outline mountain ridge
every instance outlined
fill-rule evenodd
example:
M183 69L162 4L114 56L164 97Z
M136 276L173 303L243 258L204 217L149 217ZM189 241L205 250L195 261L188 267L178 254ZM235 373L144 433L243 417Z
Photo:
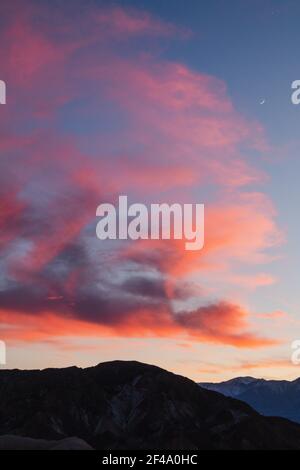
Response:
M42 370L25 371L13 370L0 370L0 435L15 435L34 439L59 440L71 437L83 440L90 446L97 449L251 449L300 449L300 426L282 418L266 418L243 402L203 388L188 378L166 371L160 367L133 361L110 361L87 368L69 367L62 369L49 368Z
M203 382L198 383L201 387L211 391L219 392L228 397L236 398L247 403L261 414L267 416L278 416L300 423L300 377L290 381L286 380L258 379L251 377L247 377L246 383L243 377L237 377L226 381L217 383Z

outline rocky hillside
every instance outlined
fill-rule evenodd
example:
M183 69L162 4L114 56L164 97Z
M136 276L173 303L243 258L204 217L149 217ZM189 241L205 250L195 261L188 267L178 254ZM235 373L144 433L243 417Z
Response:
M157 367L139 363L115 361L84 369L74 367L63 369L49 369L41 371L0 371L0 435L14 435L54 441L74 436L83 440L93 448L104 449L300 449L300 426L284 419L263 417L243 402L203 389L189 379L170 373Z

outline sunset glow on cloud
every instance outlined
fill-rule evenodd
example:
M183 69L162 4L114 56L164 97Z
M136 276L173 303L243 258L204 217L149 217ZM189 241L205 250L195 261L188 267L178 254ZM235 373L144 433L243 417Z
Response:
M277 277L267 268L285 241L285 234L277 222L277 208L266 188L269 176L263 163L271 149L263 124L238 110L231 98L224 80L191 67L180 59L171 59L165 55L165 50L175 44L189 43L194 31L135 7L94 5L61 15L47 3L11 2L18 5L18 16L8 4L3 10L5 20L0 29L0 40L5 47L0 56L2 78L9 84L9 103L0 109L0 226L1 274L0 304L1 334L7 342L15 347L26 342L46 342L52 339L102 337L131 338L174 338L193 344L214 344L221 348L233 347L252 350L274 347L283 341L281 334L267 329L260 330L255 315L272 315L273 305L259 312L248 301L248 296L258 288L263 289L277 282ZM132 202L205 203L205 245L202 251L189 252L184 249L184 241L154 240L101 242L95 237L96 207L103 202L115 203L119 194L127 194Z

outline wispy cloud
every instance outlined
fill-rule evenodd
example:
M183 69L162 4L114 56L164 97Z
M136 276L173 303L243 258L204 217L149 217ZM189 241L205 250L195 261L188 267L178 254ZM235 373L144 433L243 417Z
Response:
M213 271L217 277L233 271L235 262L254 265L270 260L269 249L281 243L282 236L275 223L276 213L271 202L259 189L267 177L246 156L245 148L263 152L266 147L264 132L258 123L248 121L235 110L222 81L189 68L184 64L165 60L151 45L151 40L187 37L187 33L174 25L167 24L140 10L89 7L80 15L57 21L57 9L17 2L20 14L16 17L8 6L3 11L5 21L0 32L0 42L6 46L0 56L4 77L10 83L11 97L0 119L3 136L0 141L1 227L1 270L0 319L10 326L5 331L9 338L27 340L69 335L114 334L125 336L179 336L198 341L207 341L243 347L267 346L276 342L252 331L251 313L237 302L219 298L217 291L213 292L212 300L199 298L197 307L191 308L190 299L196 294L186 289L190 273ZM113 201L121 192L146 201L150 196L165 201L207 199L205 250L201 254L186 252L182 242L148 242L100 247L94 235L95 209L101 201ZM272 282L267 274L253 278L234 278L231 273L227 280L234 285L239 282L251 287ZM141 51L141 41L147 39L149 54ZM173 303L179 300L187 302L184 309L175 308Z

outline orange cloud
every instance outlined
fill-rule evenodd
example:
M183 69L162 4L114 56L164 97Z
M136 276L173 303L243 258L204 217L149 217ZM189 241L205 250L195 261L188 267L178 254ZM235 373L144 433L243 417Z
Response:
M89 9L82 17L62 22L45 6L39 9L39 22L35 21L32 8L19 1L20 15L16 18L8 7L4 30L0 34L0 41L6 45L0 57L4 72L16 92L5 117L0 116L5 135L1 142L0 183L8 185L0 219L3 232L3 274L6 284L0 295L1 319L9 326L4 330L8 338L31 340L69 335L180 336L193 340L213 342L241 347L258 347L275 343L250 331L249 312L237 304L220 300L192 310L189 304L190 295L178 296L178 291L191 273L214 271L233 272L235 262L257 264L268 260L266 250L280 244L282 237L275 223L276 213L270 201L257 186L263 184L265 176L245 155L250 148L263 153L266 145L263 131L258 123L248 121L235 110L222 81L156 55L139 53L142 38L183 36L178 28L156 19L147 13L119 8ZM97 204L112 201L122 192L140 200L155 196L157 202L173 201L206 202L205 249L201 252L186 252L183 241L151 241L104 248L97 245L93 226ZM186 307L179 312L172 304L179 299L186 301ZM243 281L253 288L253 281L244 277ZM268 277L255 280L267 284ZM135 282L122 282L122 276ZM122 50L126 39L127 54Z
M232 372L233 375L246 373L257 370L262 370L289 369L295 369L295 367L288 358L271 358L269 359L265 358L252 361L241 361L237 364L203 364L198 370L198 372L208 374L222 374L226 371L227 372Z
M7 341L46 341L52 337L77 336L83 337L94 336L150 337L173 337L184 338L194 341L204 341L212 343L230 345L240 348L253 348L273 345L279 342L274 339L269 339L248 331L248 312L244 311L240 306L224 303L201 307L194 311L181 312L176 314L172 313L166 308L158 311L154 308L138 309L122 316L105 318L105 312L98 312L93 321L88 321L78 318L71 312L66 310L64 316L45 311L37 315L23 314L12 311L0 311L0 319L4 326L2 330L4 337Z

